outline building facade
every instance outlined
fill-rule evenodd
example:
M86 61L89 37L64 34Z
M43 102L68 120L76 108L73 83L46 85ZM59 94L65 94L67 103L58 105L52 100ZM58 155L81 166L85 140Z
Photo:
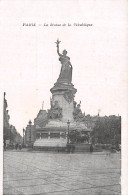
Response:
M3 110L3 138L4 146L10 145L10 144L14 145L16 143L22 143L22 137L17 131L15 127L16 126L11 125L9 121L10 118L8 108L7 110L8 106L7 101L5 97L6 93L4 91L4 95Z

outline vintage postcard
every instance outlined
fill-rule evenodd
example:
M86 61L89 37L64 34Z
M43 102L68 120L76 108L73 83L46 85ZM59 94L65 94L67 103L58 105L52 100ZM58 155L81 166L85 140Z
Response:
M29 0L15 1L4 0L0 1L1 13L0 12L1 24L1 71L0 75L1 79L2 120L1 131L1 174L1 183L0 194L7 195L122 195L128 195L127 180L128 171L127 167L128 127L128 92L128 76L127 59L128 41L127 37L128 27L128 2L125 0L73 0L69 1L65 0L42 0Z

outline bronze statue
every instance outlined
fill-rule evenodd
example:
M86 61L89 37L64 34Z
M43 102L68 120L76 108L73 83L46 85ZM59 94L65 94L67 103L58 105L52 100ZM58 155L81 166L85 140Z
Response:
M80 107L81 107L81 100L79 104L77 104L74 100L73 105L74 103L74 109L73 114L74 120L78 122L79 121L80 122L84 122L85 120L85 114L83 114Z
M58 119L62 118L62 109L59 105L58 101L53 102L55 103L51 102L51 109L49 110L48 117L51 119Z
M60 57L59 60L61 63L62 64L60 74L58 79L57 82L62 83L66 83L70 84L72 80L72 66L70 62L70 59L67 55L67 51L65 50L64 49L62 54L60 54L59 49L59 45L61 41L57 40L57 42L55 42L57 46L57 52Z

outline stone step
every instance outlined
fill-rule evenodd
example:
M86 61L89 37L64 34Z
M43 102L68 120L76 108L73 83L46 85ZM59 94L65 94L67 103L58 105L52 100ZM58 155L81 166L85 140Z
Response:
M41 148L45 150L45 149L50 150L60 148L66 148L67 146L67 139L39 139L35 141L34 146L33 144L34 149L41 149ZM92 144L85 143L87 144L83 144L79 143L81 144L75 144L75 152L90 152L90 145ZM102 150L102 148L100 147L93 146L93 152L101 152Z
M67 140L66 139L60 140L62 139L45 139L47 140L44 139L40 139L35 141L33 146L36 147L66 147L67 144Z
M92 144L76 144L75 147L75 151L78 152L90 152L90 145ZM101 152L102 150L102 148L94 146L93 147L93 151L95 152L98 151L96 152Z

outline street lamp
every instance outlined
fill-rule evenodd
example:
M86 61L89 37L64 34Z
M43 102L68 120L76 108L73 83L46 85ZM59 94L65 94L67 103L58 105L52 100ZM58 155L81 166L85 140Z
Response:
M32 123L30 119L29 121L30 131L29 138L29 142L31 145L31 125Z
M69 132L70 122L69 119L67 123L68 129L68 133L67 140L67 144L69 144Z
M10 125L9 129L10 133L9 131L10 135L10 145L11 143L11 133L12 125Z
M25 129L23 127L23 148L24 146L24 137Z

